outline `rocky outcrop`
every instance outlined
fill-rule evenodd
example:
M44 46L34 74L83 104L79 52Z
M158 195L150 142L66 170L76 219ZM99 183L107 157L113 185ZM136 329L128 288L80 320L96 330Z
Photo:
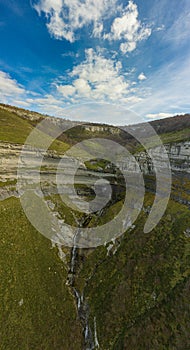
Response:
M0 142L0 181L15 180L17 176L17 172L19 157L23 148L23 146L19 144L11 144L7 142ZM42 155L44 159L43 163L43 167L48 169L51 170L51 169L56 167L59 160L60 160L60 156L54 151L48 151L47 153L42 150L35 151L34 149L27 148L27 153L28 151L28 156L30 159L31 169L35 169L35 167L39 166L39 162L41 158Z
M190 173L190 141L185 141L183 142L167 144L164 145L167 152L170 163L171 168L173 172L180 171L184 171L188 173ZM154 173L154 169L152 159L156 159L158 165L158 169L159 171L159 167L164 167L163 152L162 147L156 147L150 151L150 156L145 152L141 152L135 156L139 164L142 171L146 174L152 174Z
M190 141L185 141L183 142L165 145L170 159L171 166L173 170L177 170L181 171L185 170L186 172L190 172Z
M163 151L162 147L156 147L148 153L143 151L136 154L135 155L136 162L131 158L122 159L122 161L118 160L117 165L121 171L124 170L134 173L139 171L139 169L145 174L154 174L155 170L153 164L153 158L157 163L158 169L165 166L165 163L163 157ZM12 144L5 142L0 142L0 181L15 180L17 176L17 170L19 157L22 150L22 145L18 144ZM180 171L184 171L190 174L190 141L183 141L185 142L174 143L165 145L166 150L170 161L170 165L173 172ZM51 174L55 173L61 158L61 156L54 151L48 151L46 154L42 149L37 152L32 149L28 149L28 156L30 160L31 169L35 170L39 165L42 155L43 159L43 172L44 180L46 175L51 177ZM83 176L85 172L83 167Z
M121 130L118 128L106 125L97 125L89 124L91 125L87 125L83 126L84 130L92 133L108 133L113 135L117 135L120 134Z

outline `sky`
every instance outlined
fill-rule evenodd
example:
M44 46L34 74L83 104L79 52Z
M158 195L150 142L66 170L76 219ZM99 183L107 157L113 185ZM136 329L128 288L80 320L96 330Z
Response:
M136 0L132 1L108 0L0 0L0 102L58 117L66 117L70 108L76 111L71 113L71 119L99 122L105 122L116 125L136 122L134 115L138 115L147 121L190 112L190 0ZM135 113L130 113L130 118L126 121L124 116L118 113L111 113L111 107L105 114L100 112L100 108L96 109L95 104L120 106ZM91 114L89 105L94 108Z

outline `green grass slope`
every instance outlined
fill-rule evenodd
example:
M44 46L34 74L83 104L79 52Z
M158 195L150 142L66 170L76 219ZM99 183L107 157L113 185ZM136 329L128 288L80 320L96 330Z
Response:
M82 341L81 328L79 322L76 318L76 311L73 298L65 284L66 280L66 273L63 264L59 258L56 249L51 249L51 243L34 229L28 221L23 212L18 199L10 199L0 203L0 234L1 238L0 249L0 339L0 350L54 350L78 350L82 348Z
M17 144L24 144L27 138L34 128L30 121L19 116L14 112L11 112L4 109L0 107L0 141ZM51 150L54 150L60 153L61 153L68 149L68 145L66 143L59 140L55 140L50 147ZM41 139L44 135L42 134L40 138L40 132L39 134L39 139Z
M15 114L11 112L4 110L0 108L0 140L2 141L6 141L12 143L24 144L25 141L28 135L29 135L33 128L27 121L21 118Z

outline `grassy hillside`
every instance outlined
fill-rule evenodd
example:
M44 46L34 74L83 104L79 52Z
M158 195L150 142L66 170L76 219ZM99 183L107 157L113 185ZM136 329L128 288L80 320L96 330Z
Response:
M0 140L15 143L23 144L30 133L36 125L46 117L45 115L12 106L0 104ZM61 153L68 149L68 145L72 145L89 138L108 138L123 145L127 145L128 149L132 152L139 151L143 149L141 145L129 134L121 130L117 133L113 134L107 130L106 125L102 124L102 126L105 126L105 131L100 132L96 131L92 132L85 130L84 126L78 126L69 130L60 136L58 140L54 141L50 148L55 150ZM164 143L172 143L187 140L190 138L190 114L179 116L177 116L160 120L151 121L150 124L154 129ZM149 144L152 148L157 145L157 141L154 137L150 137L144 130L144 123L135 126L144 139L149 140ZM134 126L130 126L129 129L133 128ZM90 125L96 125L95 123Z
M190 139L190 126L189 128L185 128L181 130L170 131L159 134L159 136L163 144L170 144L174 143L183 142ZM147 141L148 141L149 148L153 148L157 146L158 144L157 137L149 137L144 139ZM143 150L143 147L140 145L136 147L135 151L137 152Z
M189 313L190 261L190 239L183 234L190 225L189 209L171 200L166 214L158 226L149 234L144 234L142 230L147 214L143 212L136 223L136 227L125 235L118 244L117 253L108 255L106 247L101 247L87 255L85 250L80 252L77 274L75 284L78 289L84 289L86 298L90 306L90 322L93 330L94 315L96 316L98 337L102 350L137 349L141 350L152 349L188 349L190 320ZM18 200L13 198L0 203L1 234L0 257L1 274L0 303L1 322L0 329L1 344L0 349L4 350L21 349L41 349L45 350L54 349L82 349L82 338L80 325L76 315L74 300L65 284L66 280L66 274L63 264L58 257L56 249L52 249L49 241L35 231L26 218L22 211ZM146 205L150 205L151 201L150 196L146 201ZM113 207L111 214L118 209Z
M11 198L0 203L0 233L1 237L0 252L0 277L1 281L0 292L0 350L26 350L37 349L50 350L54 349L67 350L74 350L81 349L82 339L81 328L76 316L76 311L73 298L65 284L66 280L66 273L62 262L58 257L56 249L51 249L51 243L35 230L28 221L23 212L18 199Z
M190 350L189 332L190 328L190 305L189 301L190 283L190 217L189 213L190 193L189 175L181 172L180 176L176 173L174 177L171 196L166 213L156 228L147 234L142 232L154 198L155 176L145 176L147 190L143 209L133 228L128 230L122 237L118 238L110 250L108 244L93 250L81 249L76 252L73 285L84 297L89 306L89 321L93 334L95 318L97 327L97 335L101 350ZM68 276L63 262L59 259L57 248L52 248L51 242L36 231L28 221L21 207L19 199L13 197L0 202L0 233L1 237L0 248L0 350L83 350L84 336L71 287L65 284ZM5 142L23 144L26 138L36 125L37 121L33 122L23 117L14 110L7 111L0 108L0 140ZM190 139L190 116L176 117L173 127L170 120L166 120L162 126L158 122L154 125L164 142L169 143ZM122 206L122 192L105 211L102 217L91 215L83 222L90 227L110 221L118 213ZM68 148L68 144L73 144L92 135L79 127L67 134L65 139L55 141L51 148L61 152ZM76 223L77 212L73 212L63 204L58 195L53 195L49 198L55 205L55 209L68 224ZM96 164L88 162L86 165L94 171L98 167L104 170L106 163L100 159ZM122 143L130 141L116 134L116 140ZM69 266L71 256L68 249L64 248ZM75 188L85 191L85 185L79 185ZM181 127L177 127L179 120L183 120ZM4 183L0 183L0 191L4 189ZM94 133L93 137L98 137L99 133ZM6 185L15 185L10 181ZM83 216L79 212L78 219Z
M30 122L30 121L19 116L14 112L12 112L5 110L0 107L0 141L19 144L24 144L27 138L34 128L34 127ZM55 140L52 144L50 148L51 149L61 153L68 149L68 145L65 143L58 140Z
M15 114L7 111L0 108L0 140L2 141L6 141L11 143L15 143L24 144L25 141L28 135L29 135L33 128L26 120L24 120Z

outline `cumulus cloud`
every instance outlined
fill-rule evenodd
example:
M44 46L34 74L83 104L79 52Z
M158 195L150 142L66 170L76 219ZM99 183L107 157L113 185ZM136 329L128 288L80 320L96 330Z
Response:
M62 105L62 101L61 101L54 96L49 94L42 96L35 93L31 91L28 91L23 87L14 79L7 73L3 71L0 71L0 90L1 102L14 105L19 107L28 108L33 108L44 113L60 116L62 117L64 109Z
M18 96L22 95L25 91L23 87L17 83L17 81L11 78L9 74L3 71L0 71L0 93L2 97Z
M27 98L26 101L31 107L29 107L33 109L44 114L51 115L57 117L63 117L64 113L64 110L63 101L62 101L52 94L46 94L44 95L40 95L39 97L31 98Z
M46 17L47 21L47 27L51 35L58 39L65 39L73 43L76 40L75 33L77 30L82 28L87 25L92 24L94 27L94 35L98 37L103 29L102 19L108 16L109 17L113 11L118 0L38 0L33 6L39 14L44 13Z
M115 18L112 24L110 33L104 35L104 38L111 40L116 40L123 41L120 46L122 53L132 52L137 47L137 43L148 38L151 34L151 28L144 26L138 18L138 14L139 16L137 5L133 1L129 1L128 5L123 11L122 16Z
M64 96L67 98L70 96L72 96L75 92L75 87L71 85L59 85L61 86L57 86L57 90Z
M33 6L39 15L45 14L47 22L47 27L51 35L57 39L63 39L63 38L72 43L76 40L76 31L90 24L92 25L92 37L117 41L121 41L120 46L121 53L131 52L136 49L137 43L148 38L151 34L151 29L143 24L141 22L138 18L139 15L137 5L131 0L130 0L128 4L124 9L123 5L118 5L118 0L42 0L38 0ZM105 20L107 19L112 20L111 28L109 33L105 33ZM117 13L118 17L113 18Z
M139 73L138 79L141 81L148 79L147 78L143 72L140 74Z
M111 101L121 101L125 102L134 100L134 98L138 101L138 97L128 95L134 90L130 85L129 81L127 81L126 76L122 74L122 66L121 62L110 58L106 58L100 53L95 52L93 49L86 49L86 59L81 63L73 68L69 75L73 84L65 85L57 85L57 89L60 94L66 99L86 99L104 101L106 100Z
M27 92L26 91L20 84L7 73L3 71L0 71L0 90L1 102L4 103L21 105L25 107L29 106L29 104L25 101L23 101Z
M121 52L124 54L128 52L131 52L135 50L136 48L136 42L128 42L124 43L121 43L120 48Z
M95 22L94 26L93 35L93 36L97 38L101 38L103 33L103 29L104 29L103 23L99 22Z

